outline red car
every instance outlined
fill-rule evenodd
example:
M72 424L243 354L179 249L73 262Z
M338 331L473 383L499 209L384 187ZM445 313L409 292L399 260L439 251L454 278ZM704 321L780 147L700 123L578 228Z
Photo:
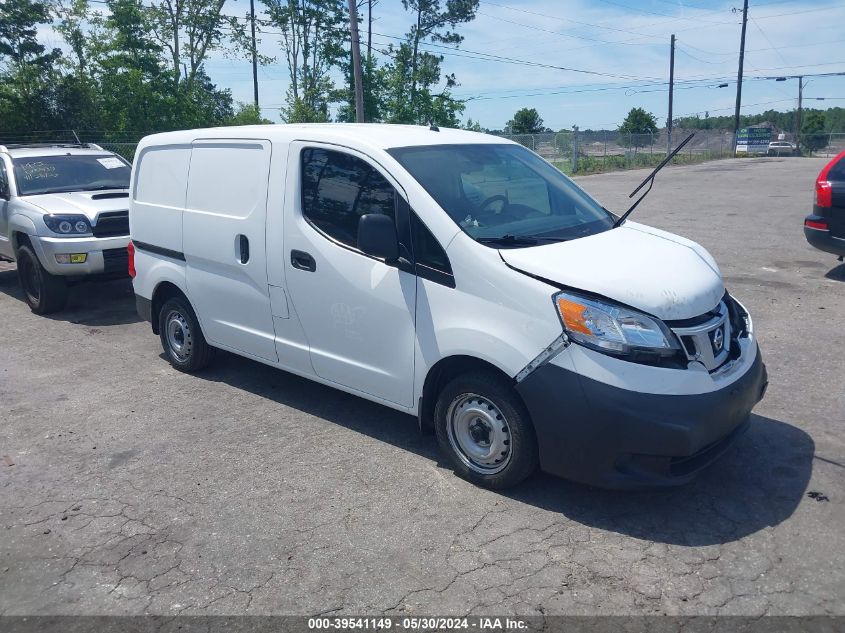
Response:
M838 255L841 262L845 253L845 150L831 160L821 171L816 181L813 212L804 219L804 231L807 241L817 249Z

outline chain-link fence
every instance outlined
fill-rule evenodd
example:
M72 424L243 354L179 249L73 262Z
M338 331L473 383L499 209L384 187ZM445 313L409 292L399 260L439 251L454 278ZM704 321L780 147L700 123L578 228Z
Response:
M629 134L613 131L587 131L515 135L502 136L517 142L534 151L554 164L564 172L582 174L655 166L666 156L668 140L665 130L652 134ZM672 137L672 147L677 146L690 132L695 132L695 136L673 160L673 164L688 164L734 157L733 132L723 130L684 130L674 129ZM845 133L825 133L801 136L801 154L827 157L835 155L845 149Z
M615 131L579 131L553 133L506 135L502 137L517 142L534 151L566 173L584 174L655 166L666 156L668 141L665 130L652 134L626 134ZM688 164L733 157L733 132L722 130L676 130L672 134L673 148L692 131L696 135L673 160L673 164ZM845 150L845 133L822 133L800 136L800 154L824 157L831 157ZM91 142L132 162L138 142L106 140L115 138L112 134L79 133L82 142ZM46 139L29 136L25 139L11 138L6 142L38 142ZM0 145L5 140L0 132Z
M809 134L801 136L801 147L802 153L823 157L831 157L836 155L845 150L845 133L822 133L818 134Z
M590 130L529 135L508 135L504 137L513 140L536 152L567 173L588 173L655 166L665 157L668 146L668 139L665 131L649 134L628 134L609 130L597 131ZM711 130L697 130L695 136L674 159L674 163L683 164L730 157L733 151L733 138L730 132ZM672 145L676 146L690 131L673 130Z
M138 143L127 143L123 142L119 143L114 143L102 141L97 143L95 143L104 149L119 155L131 162L134 160L135 153Z

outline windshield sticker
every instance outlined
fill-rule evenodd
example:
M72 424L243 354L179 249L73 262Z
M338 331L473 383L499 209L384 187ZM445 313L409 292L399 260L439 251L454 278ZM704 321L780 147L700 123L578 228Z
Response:
M126 165L118 158L116 157L108 157L106 158L101 158L97 160L101 165L107 169L111 169L123 167Z
M39 161L20 164L23 174L23 180L30 181L55 178L58 177L55 166L53 165Z

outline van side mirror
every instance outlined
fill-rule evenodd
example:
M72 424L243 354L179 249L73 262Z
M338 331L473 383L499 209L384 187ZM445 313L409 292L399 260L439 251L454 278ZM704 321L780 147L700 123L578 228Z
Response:
M360 217L358 227L358 247L364 254L394 262L399 258L399 244L395 224L391 218L382 214L365 214Z

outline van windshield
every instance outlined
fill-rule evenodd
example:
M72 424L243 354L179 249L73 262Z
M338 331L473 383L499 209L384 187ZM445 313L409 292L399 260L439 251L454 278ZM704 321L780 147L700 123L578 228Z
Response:
M614 217L558 170L524 147L510 144L463 144L394 148L388 151L425 189L464 231L478 241L496 247L524 247L546 242L569 240L605 231L613 227Z
M19 196L40 194L111 189L125 189L129 187L130 167L124 160L112 154L90 155L71 154L65 155L22 157L13 158L14 170Z

